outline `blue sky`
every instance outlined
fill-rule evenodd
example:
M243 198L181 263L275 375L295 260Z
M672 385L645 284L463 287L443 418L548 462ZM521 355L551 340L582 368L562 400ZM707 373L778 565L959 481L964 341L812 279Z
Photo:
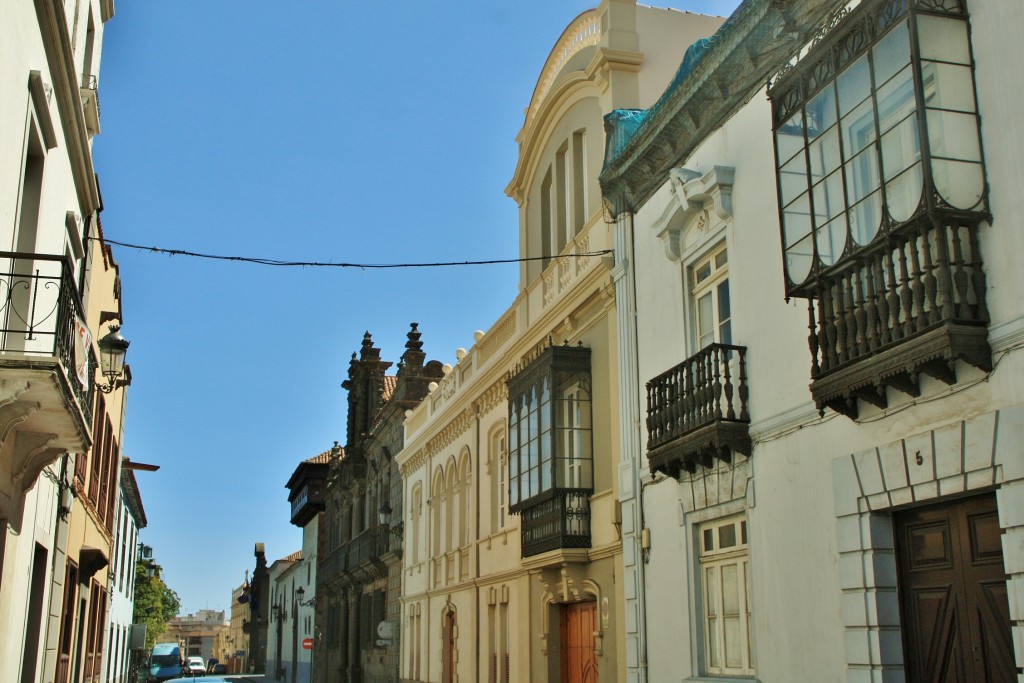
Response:
M309 261L396 263L517 258L518 210L503 191L516 166L516 137L541 67L567 23L595 3L582 0L407 2L180 0L121 0L105 30L100 85L102 131L93 148L105 206L102 218L106 237L114 241L215 254ZM124 328L133 373L123 450L131 459L160 465L160 472L137 474L150 525L142 532L187 611L229 608L230 591L254 564L253 545L264 541L270 562L301 547L301 531L290 524L285 483L298 463L344 441L346 363L368 329L387 360L398 361L410 322L419 322L428 357L454 363L455 348L472 346L474 330L487 329L516 296L519 269L514 265L388 270L280 268L163 255L115 246L123 283ZM658 5L728 16L738 0L676 0Z

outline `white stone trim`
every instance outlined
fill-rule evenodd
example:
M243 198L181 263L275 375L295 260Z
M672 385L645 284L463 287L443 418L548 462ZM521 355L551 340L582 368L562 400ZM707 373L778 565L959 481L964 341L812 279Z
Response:
M1024 665L1024 473L1024 406L1016 406L953 423L878 447L839 457L832 462L842 613L846 633L847 681L903 681L904 671L893 533L889 514L894 508L928 502L972 491L982 492L996 488L1000 525L1004 530L1003 546L1012 631L1018 668Z

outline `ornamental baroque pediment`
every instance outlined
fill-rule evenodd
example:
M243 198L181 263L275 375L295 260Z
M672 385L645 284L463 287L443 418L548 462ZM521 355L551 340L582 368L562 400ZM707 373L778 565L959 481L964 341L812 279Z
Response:
M681 167L670 170L669 177L672 195L668 205L652 226L664 246L666 257L677 263L682 257L684 237L695 229L698 233L709 233L719 224L733 216L731 199L734 177L733 167L715 166L703 174L694 170Z

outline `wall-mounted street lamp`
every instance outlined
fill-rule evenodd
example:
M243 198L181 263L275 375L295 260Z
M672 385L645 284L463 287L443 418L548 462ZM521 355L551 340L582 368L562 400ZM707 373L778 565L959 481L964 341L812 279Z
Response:
M389 525L391 533L397 536L402 536L404 526L401 520L397 521L394 525L390 525L391 516L393 511L388 501L386 499L381 505L378 511L380 525Z
M307 600L303 600L305 593L304 587L299 587L296 592L298 600L297 601L300 606L310 606L315 604L316 598L314 595Z
M96 386L104 393L109 393L118 385L118 381L124 372L125 358L130 342L120 335L120 325L110 325L110 331L97 342L100 350L100 361L101 371L108 384Z
M61 519L66 521L73 508L74 502L76 497L74 492L73 485L64 478L60 483L59 490L58 513Z

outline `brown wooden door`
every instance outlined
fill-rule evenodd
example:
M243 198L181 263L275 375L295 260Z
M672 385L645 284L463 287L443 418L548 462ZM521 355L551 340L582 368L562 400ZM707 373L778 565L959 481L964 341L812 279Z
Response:
M586 602L561 606L561 683L596 683L598 676L597 658L595 651L594 635L597 630L597 617L596 602Z
M456 655L455 650L455 633L456 617L454 612L449 612L443 616L442 629L442 679L443 683L453 683L455 676Z
M898 513L895 518L901 610L907 679L912 683L994 683L1017 680L1011 636L1006 582L995 496L988 494Z

